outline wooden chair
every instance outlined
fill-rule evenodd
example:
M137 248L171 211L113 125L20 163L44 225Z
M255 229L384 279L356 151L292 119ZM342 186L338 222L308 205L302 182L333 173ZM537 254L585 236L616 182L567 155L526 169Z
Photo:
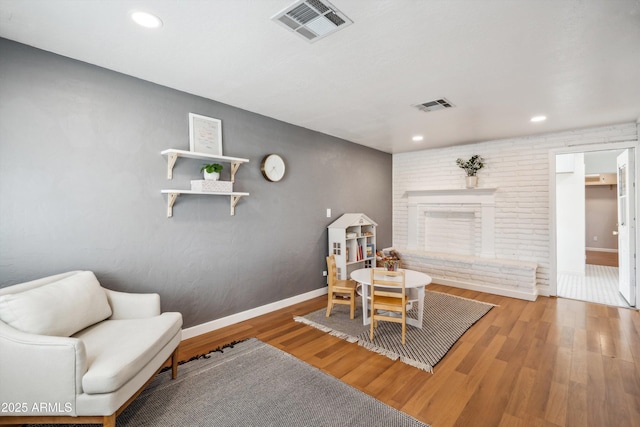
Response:
M350 306L350 319L354 319L355 314L356 294L356 282L352 280L338 280L337 277L336 264L334 255L332 254L326 258L328 270L328 303L326 317L329 317L333 308L334 304L342 304ZM344 298L348 295L348 299Z
M406 309L408 301L405 285L405 271L389 271L375 268L371 272L371 289L370 293L371 297L370 302L371 306L370 339L373 340L375 329L379 320L393 322L402 324L402 344L405 345L406 325ZM393 316L392 313L398 313L400 316ZM401 280L391 280L399 277ZM380 314L378 311L384 311Z

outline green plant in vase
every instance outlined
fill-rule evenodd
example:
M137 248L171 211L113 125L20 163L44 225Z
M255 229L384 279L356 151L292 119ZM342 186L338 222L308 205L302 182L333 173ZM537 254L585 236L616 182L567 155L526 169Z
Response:
M477 155L473 155L469 160L465 161L459 157L456 161L456 163L461 169L465 170L466 175L466 188L476 188L478 179L477 176L477 172L484 167L484 160L481 156Z
M215 163L210 164L206 164L201 168L200 172L204 172L204 180L218 180L220 176L220 172L224 169L222 165Z

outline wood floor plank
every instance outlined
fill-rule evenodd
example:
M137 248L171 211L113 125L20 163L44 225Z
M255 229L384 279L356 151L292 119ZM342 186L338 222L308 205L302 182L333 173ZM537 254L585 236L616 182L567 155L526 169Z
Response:
M505 409L505 412L510 414L519 419L527 419L527 406L536 378L536 370L524 367L519 370L519 372L509 400Z
M586 263L588 264L608 266L614 267L618 267L618 252L589 251L586 251Z
M567 402L569 397L568 392L569 387L568 384L562 384L552 381L549 391L548 398L546 402L545 414L544 419L549 422L556 425L561 426L565 425L567 412Z
M632 395L627 394L626 397L627 407L631 415L632 425L636 427L640 425L640 396Z
M487 369L486 373L482 379L482 387L478 386L470 397L467 403L455 422L454 426L469 426L474 425L493 426L498 425L508 401L506 390L501 387L501 381L504 377L503 374L508 365L506 362L494 359Z
M326 297L320 297L183 341L179 350L180 359L185 360L232 341L254 337L283 350L352 386L435 427L464 426L625 426L640 427L640 316L638 311L558 298L539 297L537 301L531 302L433 284L430 290L495 304L494 308L467 331L436 366L433 375L382 356L293 320L293 315L301 315L326 307Z
M566 413L565 426L588 426L587 407L588 407L587 398L587 388L586 384L571 381L569 384L568 393L570 397L567 402Z
M536 375L529 398L527 409L528 414L540 419L545 419L546 408L552 381L555 364L555 360L557 356L557 347L549 344L542 344L540 353L538 353L541 360L540 364L536 366Z
M586 385L588 380L587 353L587 332L583 329L576 329L574 332L574 339L571 356L570 380Z

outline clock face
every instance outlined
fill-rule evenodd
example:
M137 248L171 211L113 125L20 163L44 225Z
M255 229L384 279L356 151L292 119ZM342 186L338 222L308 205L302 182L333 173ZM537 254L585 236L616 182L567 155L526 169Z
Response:
M272 182L276 182L281 180L284 176L285 170L285 164L283 160L279 155L275 154L270 154L265 157L262 162L261 169L264 177L268 180Z

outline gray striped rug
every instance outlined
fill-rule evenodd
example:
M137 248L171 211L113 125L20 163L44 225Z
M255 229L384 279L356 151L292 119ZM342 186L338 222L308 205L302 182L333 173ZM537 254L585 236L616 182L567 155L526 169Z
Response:
M356 342L366 348L386 356L394 360L399 359L403 362L429 372L433 372L433 368L464 333L476 322L492 309L494 305L458 297L442 293L425 291L425 305L422 330L408 325L406 335L406 345L401 344L401 324L379 321L373 340L369 340L369 326L362 325L361 302L357 302L356 319L349 320L349 310L347 305L335 306L330 317L325 317L326 309L322 309L301 317L295 316L295 320L309 325L351 342ZM409 314L415 316L416 306Z

